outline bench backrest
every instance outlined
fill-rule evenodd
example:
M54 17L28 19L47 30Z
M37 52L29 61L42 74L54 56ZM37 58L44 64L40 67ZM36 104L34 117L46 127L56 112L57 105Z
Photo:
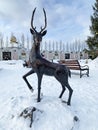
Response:
M59 63L67 66L71 69L80 70L80 65L78 61L79 60L60 60Z

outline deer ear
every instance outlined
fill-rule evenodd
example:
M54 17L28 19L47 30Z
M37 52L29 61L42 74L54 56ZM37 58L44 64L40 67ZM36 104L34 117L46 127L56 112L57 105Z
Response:
M34 34L34 32L30 27L30 30L31 34Z
M44 36L47 32L47 31L46 29L43 33L42 31L42 36Z

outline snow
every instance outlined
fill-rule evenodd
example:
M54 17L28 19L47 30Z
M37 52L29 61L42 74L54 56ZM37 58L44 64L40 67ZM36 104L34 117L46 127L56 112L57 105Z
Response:
M90 69L90 78L85 75L81 78L79 76L79 71L75 72L69 80L70 85L73 89L74 90L72 98L71 106L67 106L67 104L66 103L62 103L60 99L58 97L61 91L61 87L54 77L43 76L41 93L42 99L40 103L37 103L36 99L37 97L37 78L36 74L34 74L28 77L29 82L31 83L34 89L33 93L30 92L26 84L22 78L23 75L31 69L22 67L23 61L20 60L16 61L15 60L9 61L0 61L0 130L54 130L97 130L98 128L98 58L94 59L96 60L88 60L88 64ZM29 118L25 119L22 117L20 117L20 113L26 108L28 107L32 107L33 106L40 110L41 111L34 112L34 116L33 119L34 119L31 129L29 126L30 122ZM68 91L66 88L66 92L63 96L62 100L67 101L68 95ZM80 62L81 64L85 64L85 60L81 60ZM78 121L74 121L74 117L78 117Z

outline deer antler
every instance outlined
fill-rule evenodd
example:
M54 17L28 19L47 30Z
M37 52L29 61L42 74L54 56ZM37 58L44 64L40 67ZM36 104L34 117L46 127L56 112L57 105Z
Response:
M31 26L34 32L35 31L36 32L35 28L36 29L37 28L33 26L33 21L36 8L33 10L31 21Z
M47 19L45 9L43 8L44 15L45 19L45 25L42 29L42 25L41 27L41 29L40 33L44 31L47 25Z

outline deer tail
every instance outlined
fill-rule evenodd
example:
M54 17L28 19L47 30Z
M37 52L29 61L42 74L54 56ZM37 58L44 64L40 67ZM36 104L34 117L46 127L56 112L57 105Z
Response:
M68 73L69 77L71 77L71 72L69 68Z

